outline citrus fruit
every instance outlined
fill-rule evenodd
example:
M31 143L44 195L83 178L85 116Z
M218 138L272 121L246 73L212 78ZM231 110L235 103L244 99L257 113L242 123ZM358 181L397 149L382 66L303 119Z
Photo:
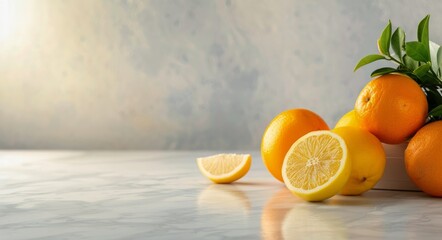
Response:
M293 109L282 112L273 119L266 129L263 135L261 145L261 153L264 164L270 173L277 179L283 182L283 179L281 174L281 170L285 155L295 141L307 133L317 130L327 130L329 127L322 118L313 112L305 109Z
M288 189L294 194L307 201L321 201L331 197L338 193L344 186L348 180L351 172L351 163L348 156L348 152L346 144L343 138L333 132L321 130L308 133L296 141L288 151L283 163L282 172L284 181Z
M230 183L239 179L247 173L250 168L251 164L251 156L248 154L239 155L241 154L220 154L216 155L197 159L197 164L202 174L212 181L216 183Z
M402 143L413 134L424 124L426 119L428 106L425 94L414 80L406 76L395 74L389 74L378 77L371 81L364 87L359 95L355 104L356 117L361 120L362 125L384 143L393 144Z
M437 121L426 125L418 131L410 141L405 151L405 165L407 173L410 178L416 185L419 188L426 193L433 196L442 197L442 150L441 146L442 140L442 121Z
M335 128L344 127L348 126L362 128L362 124L360 120L357 117L354 109L342 116L335 126Z
M381 142L372 134L364 129L352 127L342 127L332 130L332 131L342 137L346 142L351 163L351 173L348 181L340 192L343 195L359 195L369 190L376 185L383 175L386 163L386 156Z

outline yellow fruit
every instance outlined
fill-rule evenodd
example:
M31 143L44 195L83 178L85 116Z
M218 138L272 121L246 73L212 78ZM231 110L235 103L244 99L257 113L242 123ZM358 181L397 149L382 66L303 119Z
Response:
M428 107L426 97L418 84L412 79L407 76L396 74L387 74L374 79L365 86L359 95L355 104L355 109L357 117L365 128L373 134L382 142L390 144L398 144L403 142L420 128L422 127L426 120Z
M247 154L240 155L236 154L221 154L212 156L200 158L197 159L197 164L202 174L212 181L216 183L230 183L239 179L245 175L249 171L251 164L251 155Z
M315 131L307 134L296 141L288 151L283 164L282 173L284 181L288 189L294 194L307 201L321 201L331 197L338 193L347 182L351 172L351 163L348 157L348 152L346 144L343 138L336 134L330 131Z
M341 118L337 123L335 126L335 128L344 127L354 127L363 128L361 121L356 117L356 114L354 109L348 112L344 115Z
M351 174L349 180L340 192L343 195L359 195L371 189L381 178L384 172L386 161L385 153L381 142L373 135L364 129L352 127L342 127L332 130L332 131L342 137L345 141L347 145L350 161L351 159Z
M281 170L285 155L295 141L307 133L316 130L328 130L329 128L323 119L315 113L305 109L293 109L282 112L273 119L266 129L262 138L261 149L261 153L264 164L270 173L277 179L283 182Z

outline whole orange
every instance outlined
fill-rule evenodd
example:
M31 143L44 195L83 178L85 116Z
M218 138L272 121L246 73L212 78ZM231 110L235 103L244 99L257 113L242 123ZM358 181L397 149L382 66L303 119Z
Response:
M281 113L274 118L268 126L263 135L261 145L261 154L265 165L270 173L277 179L283 183L282 173L281 172L284 159L287 152L295 141L304 135L312 131L319 130L329 130L328 126L322 118L313 112L306 109L291 109L293 110L288 110Z
M425 94L414 80L406 76L397 74L387 74L370 81L362 90L357 99L355 106L356 116L361 121L362 125L384 143L393 144L398 144L403 142L420 128L425 122L427 115L428 106Z
M405 151L405 165L407 173L411 180L423 191L428 194L433 196L442 197L442 150L441 146L442 140L442 121L436 121L425 126L419 130L409 143Z

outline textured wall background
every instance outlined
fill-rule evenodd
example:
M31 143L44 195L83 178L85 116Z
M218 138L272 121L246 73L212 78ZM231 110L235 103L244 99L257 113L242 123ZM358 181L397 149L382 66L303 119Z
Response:
M437 23L442 21L442 3L436 0L430 1L316 1L295 0L291 1L104 1L72 0L10 1L0 0L0 148L97 149L258 149L262 133L270 120L282 110L300 107L308 108L318 113L332 126L342 114L351 109L358 92L369 79L372 66L353 74L352 69L359 58L376 50L375 42L381 30L390 17L394 26L402 25L410 38L415 39L415 31L418 21L428 13L432 14L430 25L431 38L442 44L442 32Z

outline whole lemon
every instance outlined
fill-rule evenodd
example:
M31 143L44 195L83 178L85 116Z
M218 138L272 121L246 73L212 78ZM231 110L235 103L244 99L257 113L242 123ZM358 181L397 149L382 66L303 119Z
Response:
M345 127L347 126L363 128L361 121L357 117L354 109L342 116L335 126L335 128L341 127Z
M369 190L376 185L383 175L386 163L386 156L381 142L372 134L366 130L360 128L350 127L342 127L331 130L343 138L347 145L351 166L351 174L348 181L339 194L346 195L359 195Z
M329 128L323 119L312 111L305 109L292 109L280 113L273 119L267 127L263 135L261 145L261 153L264 164L270 173L277 179L283 183L282 172L282 166L286 154L294 142L304 135L312 131L319 130L328 130Z

